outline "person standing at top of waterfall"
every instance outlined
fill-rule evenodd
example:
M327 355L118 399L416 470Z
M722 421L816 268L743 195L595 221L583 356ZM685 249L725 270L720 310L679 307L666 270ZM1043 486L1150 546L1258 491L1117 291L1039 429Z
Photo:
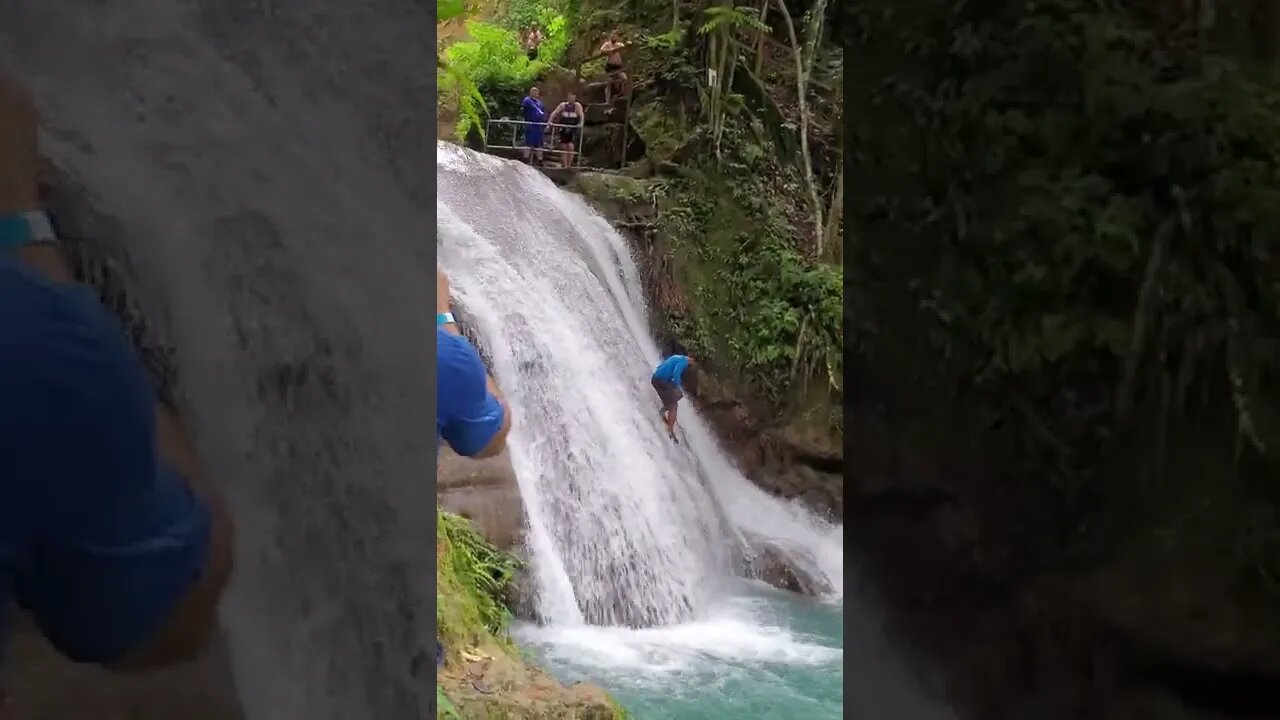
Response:
M533 23L522 35L522 39L528 60L532 62L537 59L539 52L539 48L544 39L543 33L537 23Z
M436 286L437 320L437 442L444 441L460 455L476 458L490 457L503 451L512 422L511 410L493 378L488 374L478 353L468 340L461 335L451 309L449 280L438 266Z
M530 88L528 95L522 101L522 117L525 122L524 129L524 137L525 147L522 152L525 161L535 165L540 165L542 161L542 150L546 118L545 108L540 98L540 91L536 86Z
M565 101L556 106L550 115L549 123L567 126L558 128L557 138L562 157L562 166L568 168L573 166L575 148L583 126L585 113L582 105L577 101L575 92L568 92Z
M598 53L606 58L605 70L607 77L605 86L604 99L606 105L610 103L613 96L624 92L627 76L623 69L623 59L621 51L628 45L620 39L619 31L615 29L609 33L605 41L600 47Z
M232 524L219 490L207 480L175 415L159 401L153 384L121 324L91 289L76 282L47 216L42 212L37 185L39 158L36 108L28 92L0 70L0 399L0 455L6 464L0 475L0 616L14 600L32 617L37 628L64 657L118 671L135 671L187 661L204 649L216 628L216 609L232 568ZM7 629L0 617L0 647Z
M661 415L673 440L677 440L674 433L676 423L678 402L684 396L682 382L685 371L696 364L693 357L673 353L657 365L651 376L651 382L662 404Z

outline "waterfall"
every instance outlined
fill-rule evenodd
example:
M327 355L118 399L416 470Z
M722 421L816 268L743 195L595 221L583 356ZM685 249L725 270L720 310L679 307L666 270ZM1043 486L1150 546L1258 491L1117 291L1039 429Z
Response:
M659 405L648 379L660 357L649 331L639 274L623 238L579 197L561 190L533 168L441 143L437 147L438 256L516 415L508 444L525 505L539 621L559 625L669 625L693 619L732 574L741 529L805 548L835 588L843 585L842 531L758 490L733 466L687 401L680 408L683 444L672 443L658 417Z
M97 232L118 232L142 283L139 301L150 318L166 318L179 372L177 393L212 479L223 485L238 525L236 573L224 604L223 621L244 712L250 718L384 719L427 717L430 706L434 552L427 516L433 505L431 322L433 301L431 170L434 155L432 7L418 0L203 0L86 2L42 0L0 3L0 62L31 87L44 119L43 145L51 160L89 193L88 202L105 216Z

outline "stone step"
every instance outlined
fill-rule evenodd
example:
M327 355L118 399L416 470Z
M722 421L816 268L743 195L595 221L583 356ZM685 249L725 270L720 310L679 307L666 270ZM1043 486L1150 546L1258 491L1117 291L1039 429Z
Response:
M584 129L581 150L584 164L593 167L616 167L620 160L622 137L622 124L608 124L602 125L590 126Z

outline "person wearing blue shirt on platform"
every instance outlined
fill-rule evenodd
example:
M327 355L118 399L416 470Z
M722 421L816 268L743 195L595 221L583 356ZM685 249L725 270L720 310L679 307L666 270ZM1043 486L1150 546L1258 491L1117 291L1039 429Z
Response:
M544 133L547 121L545 108L540 98L540 90L536 87L531 87L527 96L522 101L522 119L528 124L524 125L524 136L525 148L521 151L526 162L530 161L532 155L532 164L538 165L542 163L542 152Z
M685 371L695 364L694 358L685 355L673 354L662 361L655 369L651 378L651 382L662 404L661 415L673 440L677 440L674 433L677 416L678 401L683 397L682 379Z
M12 79L0 74L0 399L0 459L0 616L15 602L56 650L73 661L98 664L116 671L141 670L191 659L204 648L216 628L216 608L232 568L232 526L219 491L204 478L191 447L171 411L158 401L152 382L124 330L91 289L75 282L48 217L41 211L36 180L39 161L36 112L31 96ZM6 618L0 617L0 649L6 644Z
M512 420L512 413L496 384L488 374L478 353L468 340L460 335L455 319L450 309L450 287L446 275L438 268L437 273L437 441L445 441L459 455L477 458L490 457L503 451Z

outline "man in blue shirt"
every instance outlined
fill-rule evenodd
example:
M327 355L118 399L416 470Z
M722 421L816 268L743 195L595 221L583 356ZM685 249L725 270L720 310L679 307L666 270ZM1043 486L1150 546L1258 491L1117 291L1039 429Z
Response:
M527 96L522 101L522 119L528 124L524 125L524 141L526 146L522 152L525 161L529 163L531 153L533 164L541 164L544 133L547 121L545 108L540 98L540 90L536 87L531 87Z
M673 354L662 361L655 369L651 377L652 384L657 393L662 404L661 415L673 440L677 441L674 432L677 416L677 407L679 400L683 397L682 380L684 371L695 364L694 358L685 355Z
M512 422L512 413L493 379L488 375L479 355L466 338L461 336L450 308L450 284L444 273L437 268L437 438L446 442L460 455L478 458L494 456L502 451Z
M36 181L38 161L36 113L30 95L0 72L0 399L0 589L0 615L16 600L51 644L67 658L127 672L185 661L203 649L216 626L216 608L232 567L231 523L218 491L205 480L190 446L170 410L159 404L150 379L120 324L90 289L75 283L47 219L39 210ZM7 618L0 618L0 649L6 644Z

